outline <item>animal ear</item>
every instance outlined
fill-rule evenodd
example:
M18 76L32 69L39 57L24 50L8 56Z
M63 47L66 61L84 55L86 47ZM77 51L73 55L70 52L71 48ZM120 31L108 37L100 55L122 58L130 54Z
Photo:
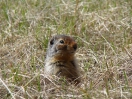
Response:
M73 46L74 50L77 50L77 44L74 44Z

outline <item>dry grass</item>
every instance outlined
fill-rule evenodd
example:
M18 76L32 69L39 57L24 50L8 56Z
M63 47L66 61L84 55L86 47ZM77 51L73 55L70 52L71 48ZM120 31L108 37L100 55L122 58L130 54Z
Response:
M20 99L41 99L45 98L74 99L128 99L132 99L132 1L130 0L66 0L2 0L0 3L0 56L0 98L7 99L7 98ZM55 34L66 34L74 36L76 38L79 47L76 55L78 59L81 68L82 76L82 81L80 87L75 87L74 85L68 86L64 82L60 82L56 80L52 79L50 84L45 84L44 79L43 69L44 65L45 53L47 46L48 39Z

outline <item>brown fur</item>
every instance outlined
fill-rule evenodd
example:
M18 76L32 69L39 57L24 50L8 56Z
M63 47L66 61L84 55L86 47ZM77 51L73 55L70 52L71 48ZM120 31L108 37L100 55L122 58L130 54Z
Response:
M45 74L49 76L54 75L58 76L59 77L65 77L68 81L73 82L77 83L76 84L80 83L79 73L78 66L76 59L74 56L77 49L77 44L73 38L69 36L63 35L55 35L57 36L53 36L49 42L48 47L46 58L45 63L46 61L44 72L45 70Z

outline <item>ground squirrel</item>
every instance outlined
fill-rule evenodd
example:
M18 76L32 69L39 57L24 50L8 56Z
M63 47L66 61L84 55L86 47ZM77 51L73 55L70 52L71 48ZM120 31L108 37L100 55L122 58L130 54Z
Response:
M78 64L76 60L75 56L74 56L77 49L77 44L73 38L69 36L65 35L56 35L52 37L48 44L47 54L46 55L45 66L44 70L45 74L50 76L51 75L55 75L59 77L65 77L68 81L73 82L77 84L80 83Z

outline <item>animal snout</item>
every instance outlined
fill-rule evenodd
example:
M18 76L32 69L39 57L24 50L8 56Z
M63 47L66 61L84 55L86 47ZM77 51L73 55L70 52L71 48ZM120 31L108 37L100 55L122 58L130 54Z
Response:
M60 50L67 50L67 45L57 45L59 46L55 49Z
M76 51L77 49L77 44L72 44L74 45L57 45L59 46L55 49L59 50L70 51Z

